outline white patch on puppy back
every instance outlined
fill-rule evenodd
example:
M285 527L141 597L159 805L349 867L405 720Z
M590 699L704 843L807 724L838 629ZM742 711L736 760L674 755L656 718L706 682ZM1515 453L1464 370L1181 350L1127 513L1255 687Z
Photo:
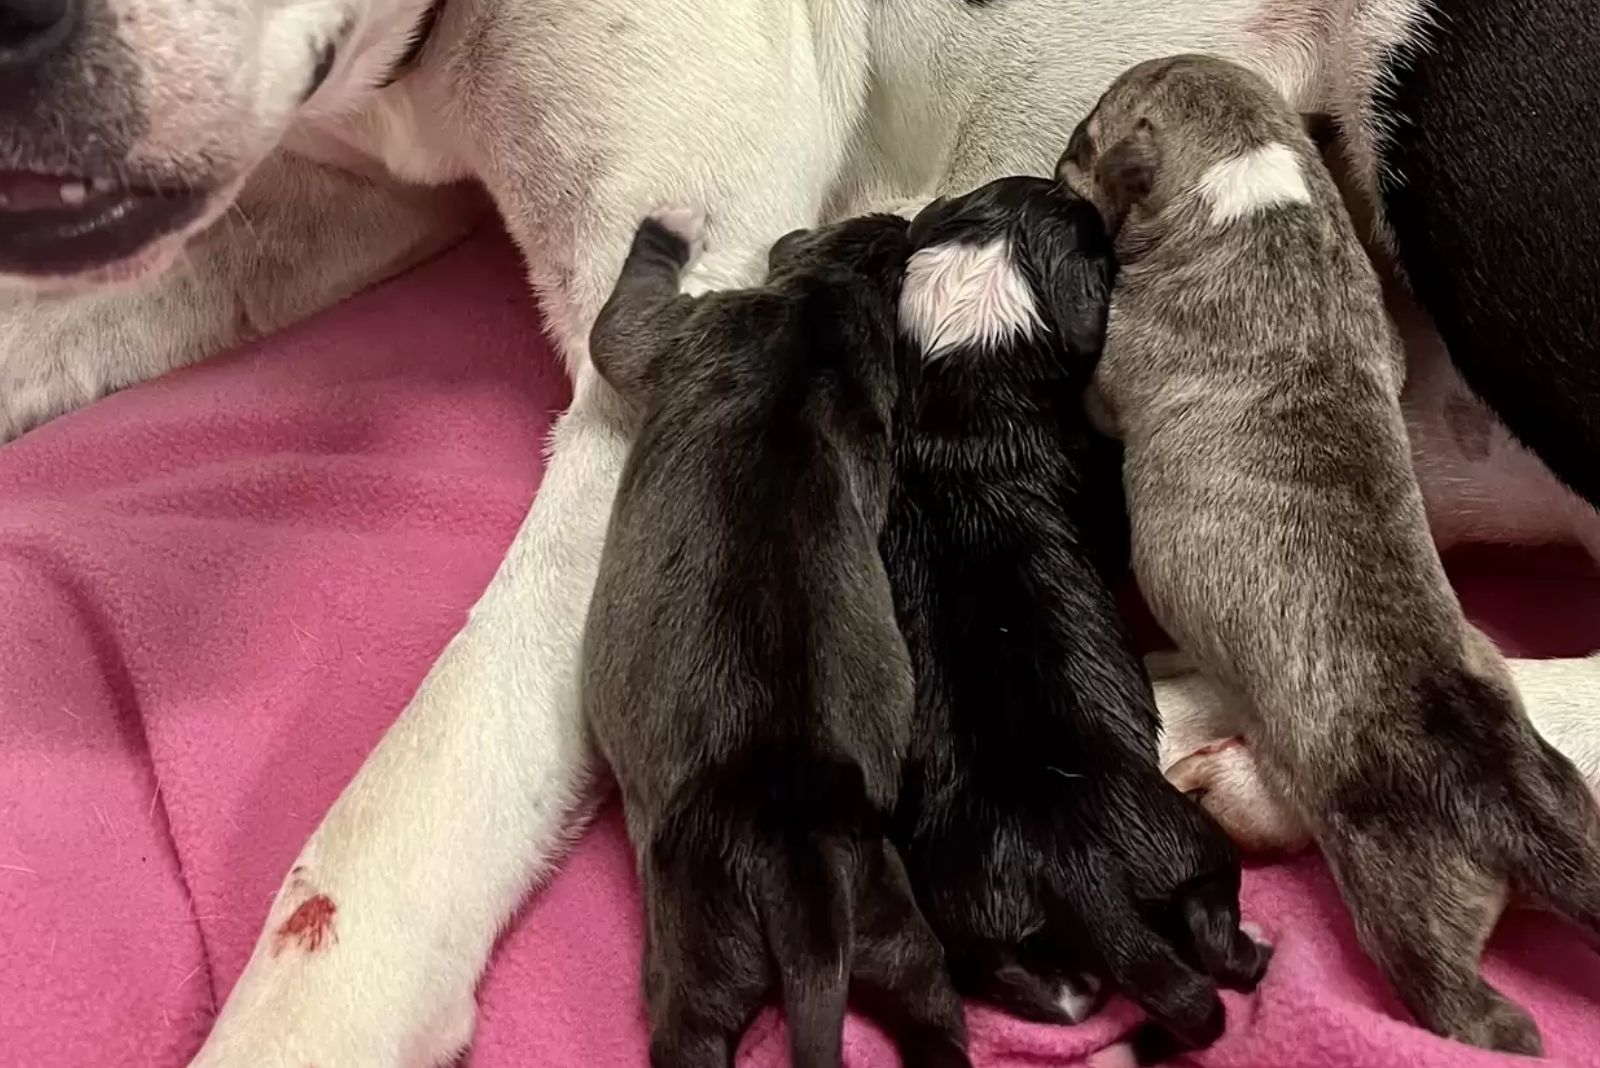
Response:
M900 304L900 326L919 345L930 360L962 346L994 347L1017 336L1027 336L1044 328L1029 286L1013 264L1009 242L1001 239L980 245L952 242L921 249L912 256L906 270Z
M1289 146L1278 141L1212 164L1201 177L1197 187L1200 194L1212 207L1211 222L1222 225L1259 212L1284 205L1310 203L1311 195L1303 174L1299 158Z

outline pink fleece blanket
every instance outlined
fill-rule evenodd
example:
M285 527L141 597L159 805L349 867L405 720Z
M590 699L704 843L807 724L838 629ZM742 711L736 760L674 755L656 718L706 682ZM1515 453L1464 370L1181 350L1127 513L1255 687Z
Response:
M484 585L538 485L544 434L566 398L562 375L542 343L515 258L499 236L488 236L274 340L118 395L0 449L0 752L0 1066L182 1066L241 970L275 887L314 825L405 702ZM642 1066L646 1043L637 993L640 926L629 852L613 807L504 939L481 989L482 1019L469 1063L479 1068ZM1313 857L1248 872L1247 909L1279 946L1273 969L1258 995L1230 998L1230 1033L1195 1064L1260 1068L1424 1068L1495 1064L1505 1060L1444 1043L1413 1029L1360 954L1322 863ZM1600 1066L1600 959L1551 919L1519 913L1506 922L1487 955L1490 977L1536 1013L1555 1064ZM1462 573L1470 609L1511 650L1542 654L1582 653L1600 641L1600 585L1553 557L1519 557ZM991 1068L1071 1063L1128 1024L1131 1011L1120 1005L1077 1030L1027 1026L975 1008L971 1027L976 1061ZM876 1030L852 1019L847 1039L850 1066L889 1066L896 1060ZM750 1032L743 1064L782 1065L782 1031L770 1012Z

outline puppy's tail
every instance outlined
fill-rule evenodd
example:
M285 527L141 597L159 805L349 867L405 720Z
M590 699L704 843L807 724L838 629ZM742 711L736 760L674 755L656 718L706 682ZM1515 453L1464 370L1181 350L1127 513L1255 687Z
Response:
M942 947L916 905L903 864L885 836L884 818L868 798L860 768L851 761L810 766L803 788L790 795L781 783L768 782L769 799L784 794L785 826L768 839L763 865L768 875L762 912L790 1030L792 1063L798 1068L836 1068L841 1063L843 1020L849 995L895 1039L905 1064L914 1068L969 1068L963 1009L948 976Z
M846 847L831 836L817 836L808 840L795 834L774 851L763 919L777 969L782 1001L789 1028L792 1064L797 1068L838 1068L842 1057L842 1032L854 953L853 874Z

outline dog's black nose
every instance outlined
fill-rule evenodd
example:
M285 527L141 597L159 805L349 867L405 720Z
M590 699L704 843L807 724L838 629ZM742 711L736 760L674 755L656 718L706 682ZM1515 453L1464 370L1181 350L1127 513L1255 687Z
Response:
M36 63L62 45L72 34L78 21L82 0L0 0L0 73L21 70Z

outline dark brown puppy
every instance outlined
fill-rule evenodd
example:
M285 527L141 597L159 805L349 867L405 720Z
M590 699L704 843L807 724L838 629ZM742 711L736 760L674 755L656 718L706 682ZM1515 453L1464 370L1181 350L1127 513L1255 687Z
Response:
M1091 430L1082 402L1103 342L1114 267L1109 239L1094 207L1043 178L1008 178L927 208L912 225L913 251L901 299L901 322L913 348L896 420L896 482L882 544L917 679L917 720L896 829L923 911L944 942L958 989L1031 1019L1069 1023L1088 1015L1101 979L1145 1007L1153 1023L1136 1034L1131 1051L1141 1064L1214 1042L1225 1025L1217 984L1253 990L1269 955L1239 929L1239 859L1222 829L1164 779L1157 764L1158 720L1149 681L1130 648L1108 582L1127 568L1119 448Z
M679 295L679 278L698 232L698 219L678 211L645 222L590 342L595 366L638 412L642 426L623 473L588 621L584 680L587 717L621 785L647 906L646 992L656 1068L727 1068L742 1030L775 984L782 993L797 1068L837 1066L847 993L885 1024L911 1066L966 1066L964 1019L937 941L915 906L902 863L886 836L910 728L912 677L877 546L890 480L889 422L896 394L895 305L908 247L904 219L877 215L786 238L774 248L765 286L692 298Z

